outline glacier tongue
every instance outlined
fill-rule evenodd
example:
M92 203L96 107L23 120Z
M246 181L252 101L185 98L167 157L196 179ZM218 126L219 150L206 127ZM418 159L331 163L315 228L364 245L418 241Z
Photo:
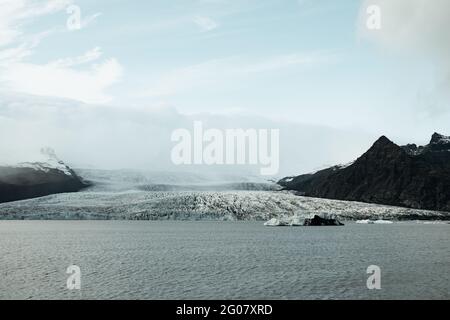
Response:
M425 219L445 219L448 214L444 213L361 203L301 197L288 192L270 191L168 191L150 192L137 190L120 192L98 191L89 190L76 193L60 194L34 199L0 204L0 219L118 219L141 220L192 220L265 221L282 216L293 217L300 219L307 218L314 214L331 214L342 220L379 219L398 220Z

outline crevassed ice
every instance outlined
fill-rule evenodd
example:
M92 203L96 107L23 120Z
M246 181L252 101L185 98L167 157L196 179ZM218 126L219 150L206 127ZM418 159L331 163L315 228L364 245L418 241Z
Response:
M390 220L401 219L405 217L416 219L445 218L445 213L354 202L321 199L296 196L288 192L262 191L165 191L148 192L136 190L120 192L92 191L87 190L79 193L61 194L10 203L0 204L0 218L7 219L21 218L28 219L46 218L51 219L121 219L164 220L225 220L268 221L273 218L286 217L297 217L301 219L307 218L314 214L321 214L332 215L341 220L359 220L363 219L380 220Z

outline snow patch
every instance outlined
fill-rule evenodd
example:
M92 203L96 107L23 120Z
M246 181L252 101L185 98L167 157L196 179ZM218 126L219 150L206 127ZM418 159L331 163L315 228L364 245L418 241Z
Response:
M450 142L450 136L438 135L438 137L437 141L433 141L432 144L449 144Z
M355 161L350 161L352 162L349 162L345 164L340 164L335 167L339 170L340 170L344 169L348 167L349 167L355 163Z
M24 168L30 168L39 171L49 172L51 170L56 170L60 171L69 176L72 176L72 173L69 167L62 161L57 157L53 149L46 147L48 148L42 148L38 157L37 157L30 162L23 162L16 165L13 167Z

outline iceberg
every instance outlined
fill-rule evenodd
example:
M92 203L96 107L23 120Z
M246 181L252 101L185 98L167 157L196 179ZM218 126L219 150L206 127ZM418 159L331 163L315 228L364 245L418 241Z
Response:
M339 222L335 216L336 215L323 213L321 214L312 214L306 218L302 218L298 215L290 216L282 216L278 218L273 218L263 224L266 226L341 226L343 225L340 221Z
M376 222L372 220L357 220L356 223L359 224L373 224Z
M382 219L374 221L374 224L393 224L393 223L392 221L384 220L380 220Z
M388 220L378 219L380 220L372 220L366 219L368 220L358 220L354 223L361 224L393 224L393 222Z
M289 224L287 222L280 219L274 218L273 218L268 221L264 223L264 226L289 226Z
M303 219L298 216L293 216L290 220L290 221L289 225L292 226L303 226L305 221L305 219Z
M273 218L263 224L266 226L294 226L292 227L299 226L303 226L306 220L296 215L292 216L286 216L284 215L277 218Z
M418 222L416 223L421 223L427 225L442 225L449 224L449 222L443 221L426 221L424 222Z
M330 214L325 213L321 214L314 214L314 217L305 219L304 226L343 226L344 224L339 221L334 214Z

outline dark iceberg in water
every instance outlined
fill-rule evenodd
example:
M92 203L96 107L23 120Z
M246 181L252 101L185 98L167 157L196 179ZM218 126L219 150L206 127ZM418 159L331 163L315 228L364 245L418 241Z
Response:
M283 216L277 218L273 218L264 224L266 226L341 226L345 225L337 219L335 215L329 214L313 214L306 218L302 218L296 215L287 217Z

